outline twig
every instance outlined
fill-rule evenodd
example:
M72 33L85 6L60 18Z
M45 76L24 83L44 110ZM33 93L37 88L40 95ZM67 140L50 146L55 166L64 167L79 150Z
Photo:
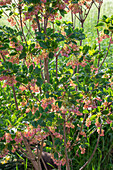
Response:
M70 170L69 162L67 150L66 143L66 131L65 120L64 121L63 131L64 133L64 143L65 149L66 163L66 170ZM64 118L65 119L65 115Z
M89 159L79 170L82 170L85 166L86 168L86 165L90 162L94 155L98 146L100 138L100 134L99 133L96 145L92 154Z
M28 88L31 94L37 101L41 103L39 99L33 94L30 88L30 85Z
M41 158L42 162L44 166L45 170L48 170L46 165L42 157Z
M84 114L84 118L79 132L77 136L78 139L80 135L81 130L82 131L84 123L86 118L86 114Z
M24 34L22 22L22 13L21 8L22 10L20 3L18 7L20 17L20 21L22 33L25 41L27 45L27 42Z
M41 32L40 23L39 24L39 19L38 15L35 15L36 17L37 24L39 32Z
M111 42L109 41L108 49L104 58L101 64L98 69L99 70L102 66L104 62L105 61L108 54L110 48ZM111 34L111 38L109 39L112 39L112 32Z
M93 4L94 2L94 0L91 2L91 4L89 8L88 13L87 11L85 18L84 19L85 21L87 17Z
M38 163L37 163L35 155L32 153L30 146L26 138L27 137L24 137L23 133L22 135L24 144L29 155L29 159L32 163L34 168L36 169L34 170L40 170L41 169L39 165L38 167Z
M58 67L58 56L56 56L56 78L58 78L58 73L57 75Z
M99 23L100 13L101 6L100 3L98 8L97 6L98 10L98 14L97 25ZM98 41L101 40L100 39L99 31L97 27L97 29ZM99 46L99 53L100 55L101 45L100 47L100 42L99 42L98 42ZM97 67L99 67L100 59L98 59Z
M16 110L18 110L18 105L17 101L16 96L14 85L12 86L14 97L16 106Z

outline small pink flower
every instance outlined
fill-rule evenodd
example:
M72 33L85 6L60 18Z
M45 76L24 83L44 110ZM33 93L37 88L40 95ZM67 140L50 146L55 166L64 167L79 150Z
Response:
M112 119L111 121L108 117L106 121L109 125L110 124L112 123Z
M80 145L79 147L81 151L81 154L84 154L85 152L85 148L82 148Z
M88 128L91 124L91 121L89 117L86 119L86 125Z
M16 48L17 51L22 51L23 50L23 46L21 45L17 47Z
M46 3L46 0L41 0L42 3Z
M110 38L110 43L113 44L113 40L111 39Z

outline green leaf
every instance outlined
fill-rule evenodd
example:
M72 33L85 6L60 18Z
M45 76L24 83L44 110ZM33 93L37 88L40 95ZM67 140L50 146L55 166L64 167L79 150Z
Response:
M113 32L113 26L111 26L110 25L109 30Z
M105 115L109 113L109 110L105 110L101 112L103 113L101 114L105 114Z
M28 114L29 118L31 118L33 114L32 114L31 110Z
M56 151L54 154L54 158L58 160L58 153Z
M39 44L42 48L47 49L47 44L46 46L45 42L41 41L39 41Z
M29 73L31 73L33 70L33 65L30 65L29 69Z
M34 74L40 75L40 68L38 68L38 65L34 70Z
M109 35L109 30L108 29L104 29L104 34Z
M46 125L46 124L43 119L39 119L37 122L39 125L45 127Z
M26 53L24 52L22 52L19 57L19 59L27 58L26 57Z
M55 140L55 145L61 145L62 143L60 139L58 138L56 139Z
M37 83L37 86L41 86L43 84L43 80L39 77L37 79L36 85Z
M99 23L94 27L103 27L105 24L103 22L101 22Z
M37 128L38 124L38 121L33 121L35 122L32 122L33 127Z
M17 52L14 52L10 53L10 56L13 56L17 54Z
M91 121L95 119L97 116L98 115L92 115L90 118Z
M66 14L68 13L66 11L62 9L61 11L60 9L60 13L64 18L65 13Z
M32 12L34 9L33 5L32 7L31 5L28 9L28 12Z
M102 19L104 22L107 18L107 16L105 15L103 15Z
M44 112L44 108L43 110L42 106L39 106L39 112L42 113Z
M62 23L58 20L56 20L55 22L59 27L61 24Z
M60 109L62 105L62 101L56 101L56 104L57 102Z
M54 57L54 53L52 52L49 53L49 58L53 59L52 58Z
M36 118L38 118L40 116L40 112L37 110L35 113Z

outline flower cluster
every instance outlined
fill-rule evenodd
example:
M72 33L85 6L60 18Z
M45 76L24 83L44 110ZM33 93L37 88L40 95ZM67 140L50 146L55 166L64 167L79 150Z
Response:
M15 80L15 76L9 76L11 75L7 76L2 76L0 77L0 81L1 81L5 80L3 88L4 87L6 87L6 85L12 86L18 82Z
M11 0L1 0L0 3L1 6L8 4L9 4L13 1Z
M81 146L79 146L80 150L81 150L81 154L84 154L85 152L85 148Z
M101 32L99 39L97 37L96 40L98 40L98 43L102 42L104 39L109 38L110 38L110 36L106 34L102 33Z
M6 20L9 20L7 21L11 23L11 26L15 26L16 25L16 21L15 21L13 16L10 17Z

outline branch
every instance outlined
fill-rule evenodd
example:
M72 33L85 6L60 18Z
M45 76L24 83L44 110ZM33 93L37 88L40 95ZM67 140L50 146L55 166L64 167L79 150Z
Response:
M97 24L99 23L100 13L101 6L99 5L98 11L98 15ZM100 37L98 27L97 30L98 40L99 42ZM100 42L98 43L99 45L99 53L100 55L101 45L100 47ZM98 59L97 67L99 67L100 59Z
M87 17L93 4L94 2L94 0L91 2L91 3L90 7L87 13L86 12L86 17L84 19L85 21Z
M105 61L109 51L111 43L111 41L109 41L108 49L106 54L101 64L98 69L99 70L102 66L104 62ZM109 39L112 39L112 35L111 33L111 38Z
M96 145L92 154L89 159L79 170L81 170L90 162L94 155L98 146L100 138L100 134L99 133Z
M16 107L17 111L18 109L18 105L17 101L16 96L14 85L12 87L14 96Z
M75 13L76 18L80 21L80 19Z
M24 144L29 155L29 159L32 163L32 164L35 169L36 170L41 170L41 169L36 160L36 157L35 156L32 152L29 144L26 138L27 137L24 137L23 133L22 135Z
M77 136L78 139L81 131L82 131L84 122L85 122L86 116L86 114L84 114L84 118L79 132Z
M69 162L67 150L66 145L66 131L65 120L64 121L63 131L64 133L64 143L65 149L66 163L66 170L70 170ZM65 117L63 118L65 119Z
M24 39L27 45L27 42L24 34L22 22L22 16L21 5L19 5L18 8L20 16L20 20L21 28Z
M58 70L58 54L56 57L56 78L58 78L58 72L57 74Z
M41 103L39 99L33 94L30 88L30 85L28 88L32 96L40 103Z
M39 21L38 14L34 16L36 16L36 19L39 32L41 32L40 24Z

